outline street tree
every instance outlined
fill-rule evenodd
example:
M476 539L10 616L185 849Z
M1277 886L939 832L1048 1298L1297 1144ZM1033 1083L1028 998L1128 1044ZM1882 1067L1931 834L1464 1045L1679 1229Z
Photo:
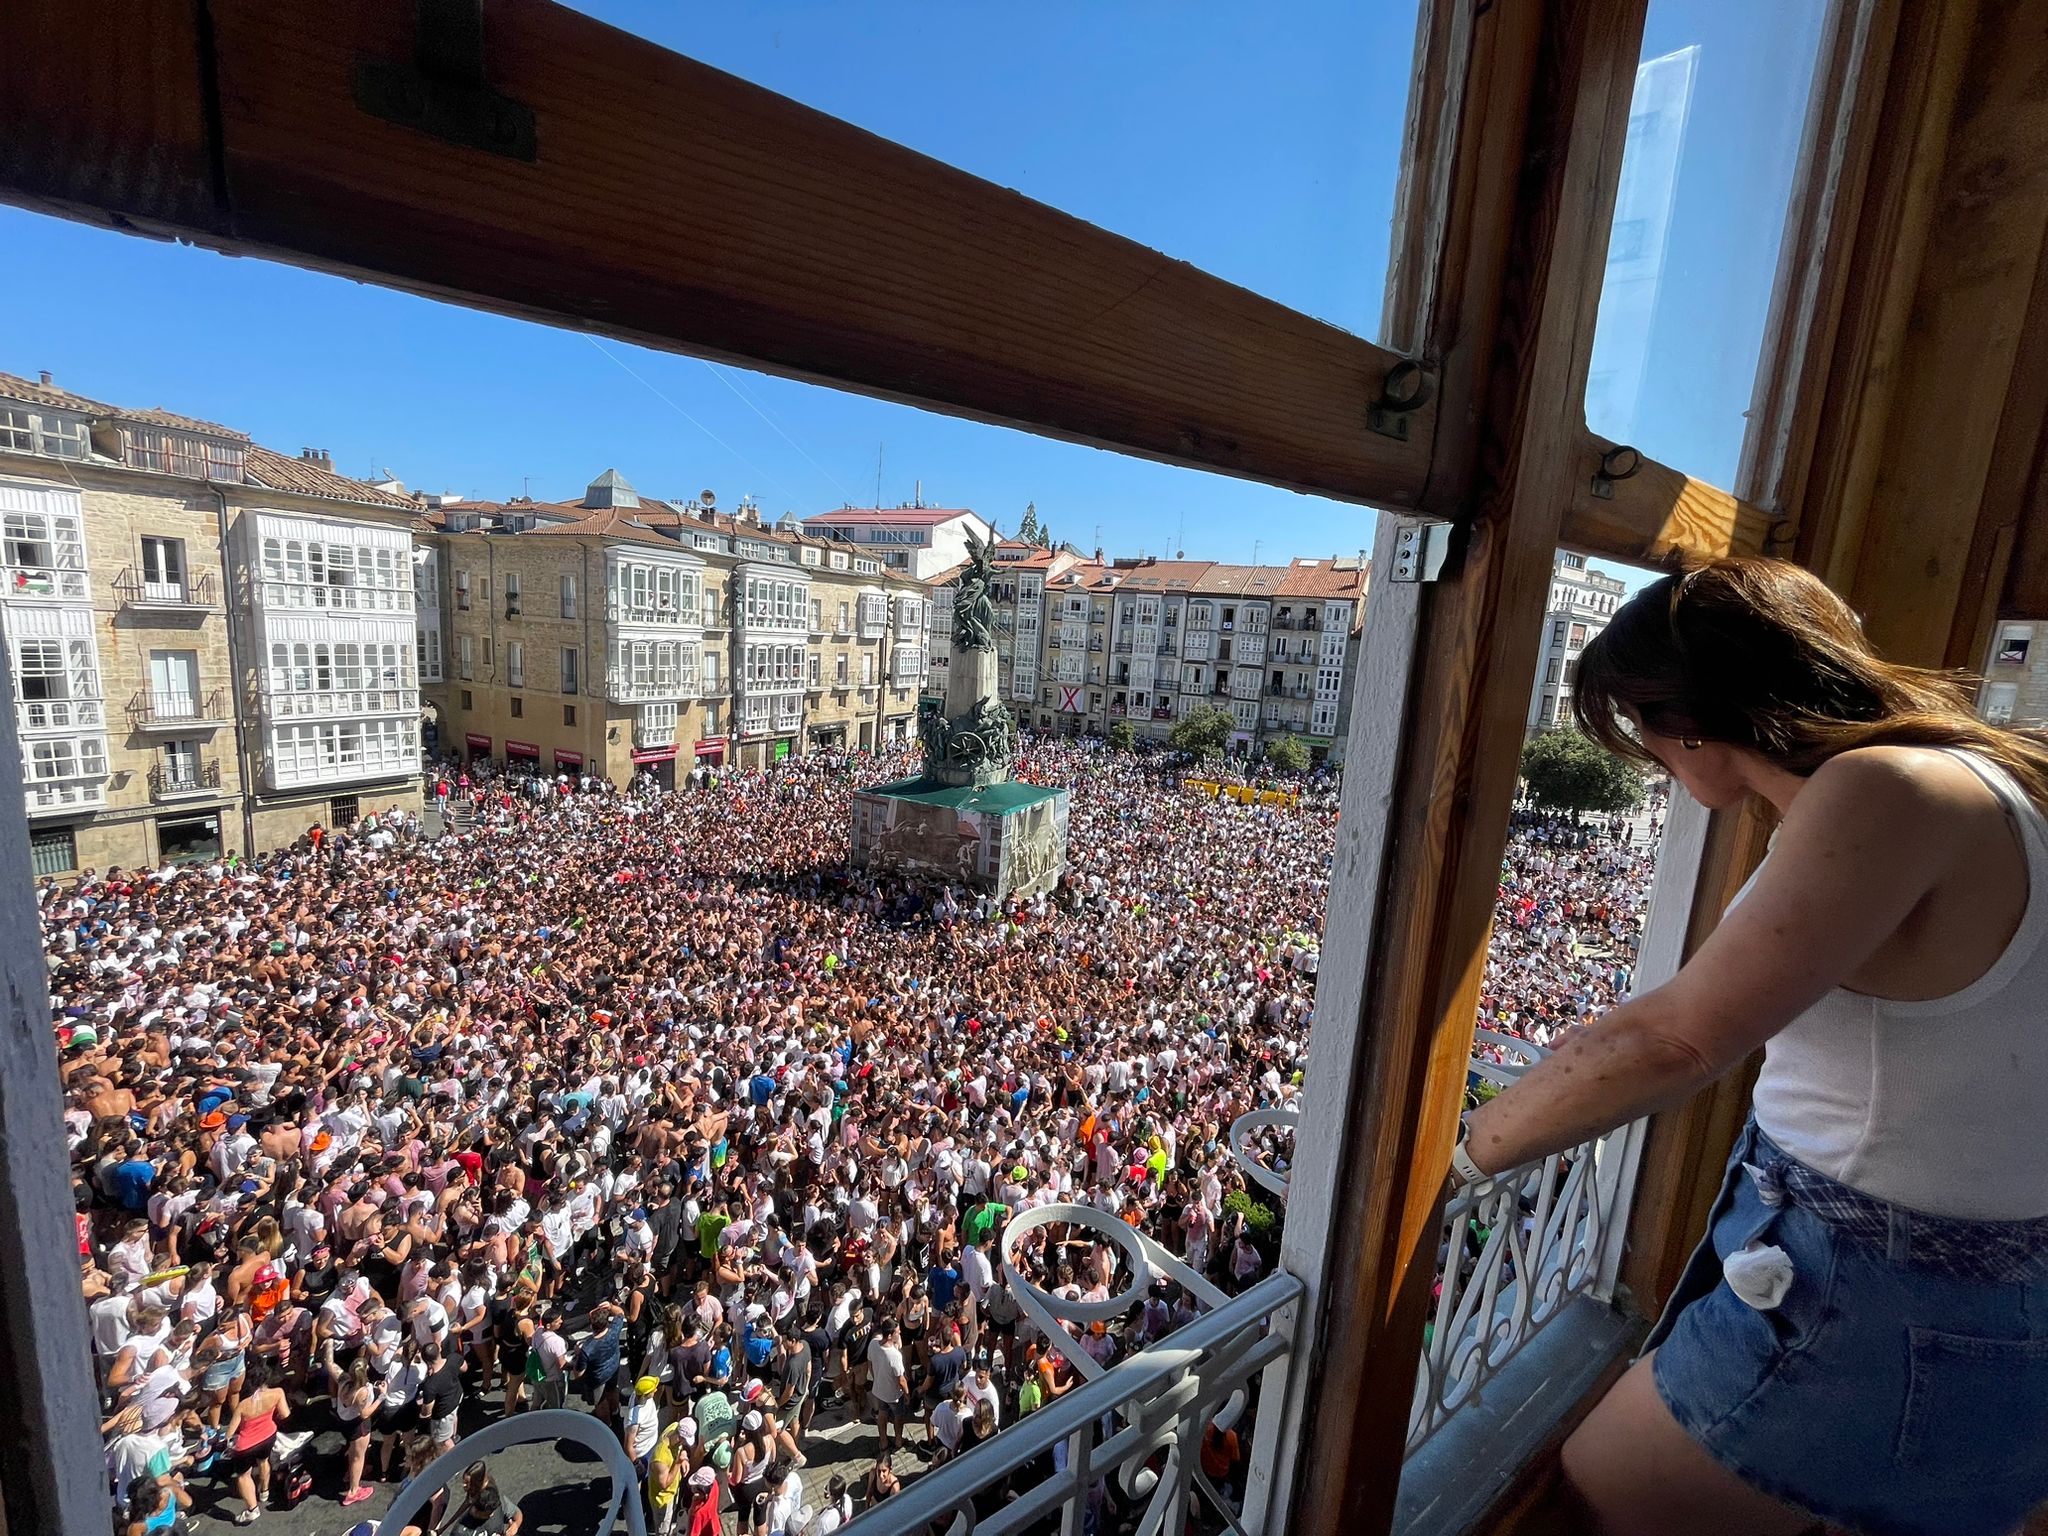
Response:
M1227 712L1204 704L1192 710L1173 727L1168 738L1170 747L1203 759L1216 757L1222 753L1235 728L1234 718Z
M1136 743L1136 735L1134 727L1128 719L1118 719L1111 723L1107 732L1107 739L1111 747L1119 751L1128 752L1134 750Z
M1520 771L1532 798L1538 805L1579 814L1591 812L1622 812L1636 809L1645 799L1644 783L1637 769L1576 730L1562 729L1545 732L1528 742L1523 751Z
M1309 768L1310 755L1306 746L1297 735L1287 734L1269 741L1265 749L1266 760L1279 771L1291 773L1303 773Z

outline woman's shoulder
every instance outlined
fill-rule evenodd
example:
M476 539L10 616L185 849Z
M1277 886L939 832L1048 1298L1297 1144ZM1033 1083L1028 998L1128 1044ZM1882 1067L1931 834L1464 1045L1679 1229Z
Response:
M1802 797L1837 811L1897 813L1961 813L1988 808L1996 803L1983 777L1962 752L1953 749L1897 744L1879 744L1847 750L1828 759L1810 776L1809 787L1818 793Z

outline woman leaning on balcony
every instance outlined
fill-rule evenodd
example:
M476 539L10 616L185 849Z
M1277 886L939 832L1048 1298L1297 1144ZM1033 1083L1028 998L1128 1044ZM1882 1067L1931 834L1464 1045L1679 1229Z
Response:
M1819 1520L1857 1532L2006 1536L2048 1495L2048 1135L2043 1134L2048 994L2048 740L1979 722L1954 678L1886 663L1869 649L1855 615L1813 576L1790 564L1749 557L1716 562L1658 582L1626 604L1580 659L1575 707L1583 727L1613 749L1661 765L1708 808L1764 800L1782 819L1768 856L1698 954L1667 984L1615 1008L1470 1117L1457 1176L1481 1180L1687 1098L1764 1046L1766 1060L1703 1241L1643 1354L1566 1444L1564 1470L1595 1526L1606 1533L1801 1533Z

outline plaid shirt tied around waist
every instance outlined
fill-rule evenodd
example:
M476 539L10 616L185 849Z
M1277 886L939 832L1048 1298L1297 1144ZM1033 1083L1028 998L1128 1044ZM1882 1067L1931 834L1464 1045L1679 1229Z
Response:
M2028 1283L2048 1278L2048 1217L2013 1221L1981 1221L1926 1213L1893 1204L1840 1183L1782 1153L1759 1135L1757 1151L1763 1161L1743 1163L1766 1206L1794 1205L1807 1210L1847 1238L1906 1268L1966 1281L2000 1284Z

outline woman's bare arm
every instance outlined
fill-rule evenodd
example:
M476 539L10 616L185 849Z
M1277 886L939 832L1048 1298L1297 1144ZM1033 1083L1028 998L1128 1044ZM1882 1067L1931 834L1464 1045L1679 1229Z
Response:
M1632 1119L1679 1103L1735 1066L1872 957L1934 886L1952 871L1968 799L1915 769L1912 750L1880 748L1845 754L1822 765L1795 800L1756 884L1673 980L1572 1033L1557 1051L1469 1118L1468 1152L1481 1170L1494 1173L1572 1146Z

